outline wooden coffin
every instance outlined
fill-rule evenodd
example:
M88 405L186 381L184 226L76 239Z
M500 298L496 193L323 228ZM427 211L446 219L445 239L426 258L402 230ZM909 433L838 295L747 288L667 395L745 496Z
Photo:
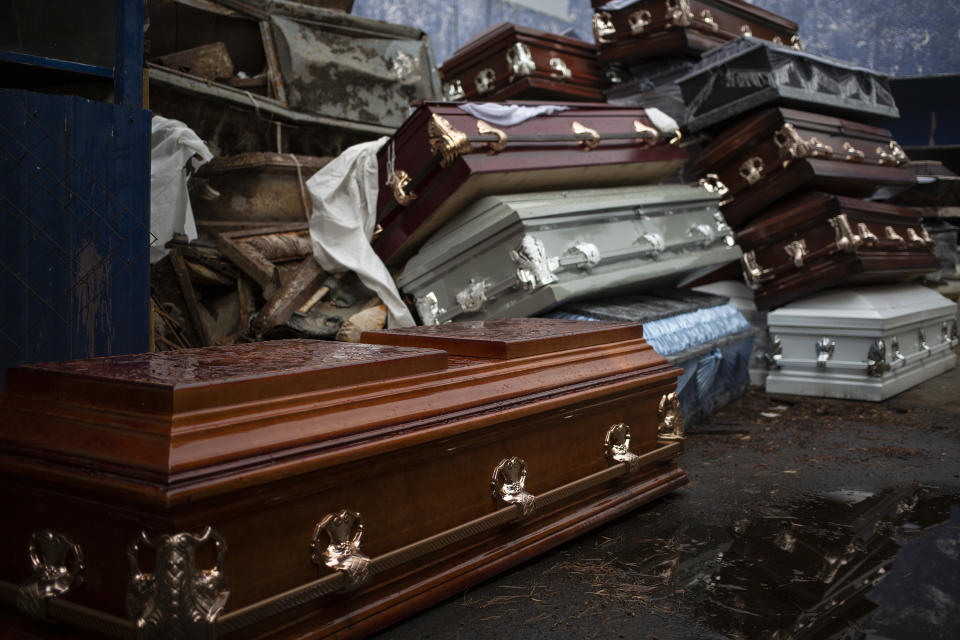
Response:
M857 283L876 283L916 278L939 268L939 263L933 252L934 242L921 224L919 214L915 209L815 192L808 192L791 199L768 211L735 237L744 252L742 260L744 277L748 284L756 287L755 303L759 310L768 310L827 287Z
M762 111L723 132L700 154L695 171L701 175L714 173L730 190L723 208L724 216L733 228L743 228L749 220L775 201L799 189L816 189L853 197L870 197L893 194L915 184L915 178L906 166L909 159L887 130L829 116L781 108Z
M768 323L773 351L771 358L776 364L766 379L767 392L875 401L881 401L956 366L957 326L957 305L931 289L918 284L888 284L883 285L834 289L794 302L768 314Z
M688 75L678 80L684 100L688 106L685 119L687 129L694 132L713 127L722 126L764 106L784 106L819 112L827 112L859 120L900 117L886 77L876 72L823 56L816 56L761 39L744 37L704 54L697 68Z
M655 58L694 56L746 34L800 48L796 23L741 0L637 0L633 2L613 1L599 6L594 4L595 12L593 20L594 39L600 46L599 61L604 62L621 62L628 63Z
M632 289L673 286L692 270L738 259L741 253L718 208L719 195L699 185L650 185L533 193L485 197L460 212L432 236L404 268L397 281L399 287L414 298L422 324L436 324L448 321L537 315L567 301Z
M674 144L680 140L673 132L659 132L644 109L587 104L548 115L537 116L512 126L494 126L466 111L474 106L428 103L419 107L378 154L381 189L377 201L378 221L383 230L372 246L389 266L407 259L443 222L475 200L489 194L654 183L677 170L688 156Z
M641 326L526 319L368 333L363 344L292 340L23 366L11 369L0 402L0 499L7 523L0 531L0 634L7 637L73 637L98 638L348 638L366 635L687 483L673 459L681 452L682 423L674 390L679 372L643 341ZM61 621L58 626L30 620L41 617Z
M199 232L214 236L223 232L273 227L278 223L307 222L312 212L312 203L304 182L329 162L331 158L267 152L257 152L214 158L199 170L193 180L206 186L192 190L191 203Z
M596 59L597 47L580 40L510 23L501 23L482 32L456 51L439 69L443 85L443 97L448 100L478 100L501 101L511 99L546 100L603 101L602 86L606 84Z

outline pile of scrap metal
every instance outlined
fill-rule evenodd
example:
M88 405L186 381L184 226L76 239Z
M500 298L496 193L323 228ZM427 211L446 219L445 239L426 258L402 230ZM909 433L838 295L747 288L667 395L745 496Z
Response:
M147 50L150 106L154 113L187 124L216 156L190 178L190 199L200 237L191 241L178 237L167 245L170 254L152 266L151 287L154 305L154 343L157 350L224 344L277 337L359 338L360 328L382 328L386 313L375 293L364 287L353 273L325 273L313 258L308 226L312 203L304 182L347 146L389 135L406 119L411 103L437 97L440 88L428 37L420 30L349 15L352 0L148 0Z

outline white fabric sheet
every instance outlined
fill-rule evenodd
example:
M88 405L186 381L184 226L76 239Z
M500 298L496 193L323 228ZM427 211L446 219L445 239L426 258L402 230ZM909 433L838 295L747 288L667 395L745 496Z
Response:
M393 278L369 243L376 226L376 205L379 188L378 177L377 152L388 139L383 137L377 140L352 146L310 178L306 183L313 203L310 227L314 256L322 268L329 273L354 271L364 285L378 294L388 310L387 327L414 327L415 321L401 298Z
M492 125L508 127L513 126L540 115L550 115L570 109L572 107L561 105L519 105L496 103L466 103L457 106L462 110L475 117Z
M203 141L185 123L154 115L151 124L151 155L150 228L151 232L150 261L155 262L163 258L168 252L165 246L175 233L184 233L189 240L197 239L197 230L187 190L187 165L194 171L214 157Z

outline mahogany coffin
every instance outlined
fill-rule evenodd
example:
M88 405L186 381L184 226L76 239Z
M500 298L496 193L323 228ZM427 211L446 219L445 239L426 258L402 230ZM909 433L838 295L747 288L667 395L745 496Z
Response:
M919 212L914 209L815 192L809 192L790 199L767 212L747 229L737 233L737 242L745 252L742 263L745 281L756 289L755 302L759 310L769 310L816 291L839 285L888 282L915 278L936 270L939 265L932 248L934 243L920 222Z
M740 0L638 0L634 2L610 2L603 6L593 5L596 9L593 20L594 39L600 46L599 60L604 63L615 62L629 63L655 58L693 56L746 34L798 47L797 24L785 18Z
M418 108L378 154L381 187L377 203L378 221L383 231L372 245L387 265L396 265L410 256L443 222L472 202L486 195L542 191L551 189L653 184L680 168L688 155L674 145L680 140L676 131L659 131L645 109L615 107L604 104L586 104L547 115L536 116L512 126L494 125L475 115L488 116L487 105L427 103ZM653 117L663 125L675 126L673 120L658 112ZM505 108L518 110L535 105L518 104ZM536 105L547 109L558 105Z
M721 133L700 155L695 171L700 175L715 174L730 190L723 211L726 221L734 228L743 228L748 221L773 202L801 188L821 190L842 195L862 198L893 194L914 184L916 179L906 166L909 159L887 130L825 115L780 108L762 111Z
M370 333L363 344L292 340L23 366L11 369L0 402L0 500L6 521L0 534L0 633L1 637L165 638L349 638L367 635L687 483L674 460L682 448L682 422L674 389L679 372L644 341L640 324L521 319Z
M696 69L678 81L687 107L685 128L693 132L724 125L760 108L774 106L792 107L819 112L828 112L858 119L897 118L899 113L892 95L887 77L876 72L823 56L816 56L757 38L743 37L704 54Z
M501 101L509 99L593 101L603 101L602 88L605 82L596 59L597 46L580 40L510 23L501 23L482 32L459 49L439 69L443 85L443 97L448 100L478 100Z

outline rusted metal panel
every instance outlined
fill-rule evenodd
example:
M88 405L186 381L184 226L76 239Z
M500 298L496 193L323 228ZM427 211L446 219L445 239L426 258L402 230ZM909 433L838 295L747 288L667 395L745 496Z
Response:
M234 64L223 41L208 44L168 54L158 58L159 62L164 65L208 80L227 79L232 78L234 73Z
M283 8L269 16L289 107L314 114L397 127L406 119L411 103L423 99L432 99L439 95L439 82L428 37L418 30L310 7L294 7L289 3L277 4Z

